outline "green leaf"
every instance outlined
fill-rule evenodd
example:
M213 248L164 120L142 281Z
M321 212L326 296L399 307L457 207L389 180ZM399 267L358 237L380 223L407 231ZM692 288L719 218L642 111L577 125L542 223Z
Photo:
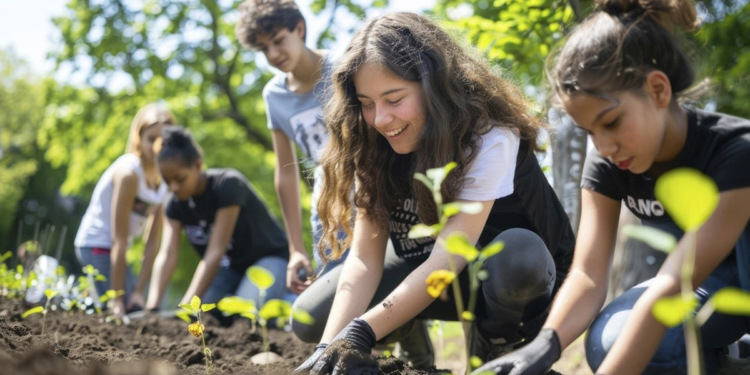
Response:
M637 225L628 225L622 228L622 233L627 236L645 243L655 249L667 253L671 253L674 249L676 245L676 239L670 234L664 231L655 228Z
M433 185L431 180L426 176L424 174L416 172L414 176L415 179L422 182L424 184L430 189L432 190L433 189Z
M463 320L467 322L471 322L475 320L475 316L472 312L467 310L468 311L464 311L461 316Z
M178 306L182 308L186 311L193 314L196 314L196 311L191 304L179 304Z
M741 315L750 316L750 293L734 287L726 287L716 292L712 298L712 302L716 311L724 314L735 315Z
M2 263L6 261L8 259L12 257L13 253L9 251L8 251L1 256L0 257L0 263Z
M655 188L656 198L663 204L665 209L678 226L685 231L695 231L710 217L718 204L719 196L718 188L711 178L694 169L686 168L679 168L663 174L657 181Z
M33 314L40 313L44 311L44 307L42 306L38 306L28 310L21 315L22 319L24 319Z
M190 315L191 313L189 309L191 308L190 305L184 304L183 304L179 306L186 310L178 310L175 312L175 316L189 324L193 323L192 322L192 318L191 320Z
M207 312L215 308L216 308L216 304L202 304L201 307L201 311L206 312Z
M487 259L497 254L503 250L504 248L504 243L501 241L496 241L498 242L494 242L487 246L482 249L480 253L480 258L483 259Z
M443 214L447 217L451 217L461 212L469 214L477 214L481 212L484 206L479 202L464 203L458 202L453 202L444 205L443 210Z
M680 324L686 319L687 315L692 313L698 304L698 300L694 295L688 300L683 299L681 295L670 297L666 297L659 300L655 303L652 309L652 313L656 319L669 328L673 328Z
M256 311L255 301L250 300L235 296L227 297L220 300L217 304L218 309L223 312L231 315L247 313Z
M273 274L264 268L259 266L251 266L247 272L247 276L253 284L257 287L262 290L266 290L272 286L275 282L275 278Z
M103 274L98 274L94 277L95 281L97 281L106 282L107 280L106 276L102 275Z
M195 295L191 298L190 305L191 307L193 312L197 314L198 310L199 311L201 303L201 298L196 295Z
M83 271L85 274L89 274L93 275L97 273L97 270L93 267L94 266L90 264L83 267Z
M58 295L59 293L59 291L50 289L46 289L44 293L47 299L51 299Z
M432 191L438 191L443 181L446 177L457 165L455 162L450 162L445 166L441 168L437 168L429 169L426 172L427 177L432 181Z
M458 233L453 233L448 237L447 242L447 251L452 254L461 256L469 262L473 262L479 256L479 252L468 240L465 235Z
M486 270L481 270L477 272L477 278L481 281L486 281L489 276L488 271Z
M292 308L291 313L293 320L302 324L308 325L312 325L315 323L315 319L305 310L300 308Z
M261 318L267 321L276 318L284 317L287 318L291 315L291 303L287 301L283 300L273 299L266 302L259 312Z
M257 320L257 316L254 313L248 312L244 313L241 313L240 316L241 316L248 319L253 320Z
M408 234L408 238L413 239L427 237L434 237L438 235L440 230L438 228L443 226L439 224L429 225L420 223L413 225Z
M483 365L483 362L479 357L475 356L471 356L470 361L471 366L475 369Z

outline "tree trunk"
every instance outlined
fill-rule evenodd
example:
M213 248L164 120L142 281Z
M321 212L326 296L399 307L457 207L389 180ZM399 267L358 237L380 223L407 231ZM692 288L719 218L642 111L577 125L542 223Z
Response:
M586 132L576 127L568 116L556 110L551 110L549 116L550 122L555 127L550 136L550 143L552 147L554 189L564 208L569 217L573 230L577 232L580 216L580 186L584 160L586 155L587 136Z

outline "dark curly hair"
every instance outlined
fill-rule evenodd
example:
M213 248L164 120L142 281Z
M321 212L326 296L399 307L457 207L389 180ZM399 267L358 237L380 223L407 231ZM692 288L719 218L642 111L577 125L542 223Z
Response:
M272 34L280 29L285 28L290 31L294 29L300 21L305 22L304 18L293 0L247 0L239 5L239 14L240 16L235 28L236 37L242 45L249 49L256 49L256 43L258 35L267 35Z
M387 230L391 211L400 197L411 195L417 200L418 215L425 224L438 222L437 211L431 191L421 183L412 184L414 172L425 173L426 169L440 167L454 160L459 166L444 180L442 192L445 203L454 200L464 183L463 179L480 146L479 138L495 127L511 129L530 145L529 150L540 151L537 142L539 131L546 125L531 113L529 104L519 89L493 72L488 62L479 57L476 50L463 47L429 18L412 13L391 13L370 20L357 31L332 73L332 93L325 109L325 120L330 136L322 158L324 184L318 208L323 227L322 241L318 249L332 248L331 259L337 259L351 243L351 223L352 211L350 193L356 179L359 187L354 197L356 207L383 230ZM366 124L363 118L353 78L359 68L368 63L377 64L408 81L419 83L425 98L426 122L417 150L410 155L397 155L383 136ZM340 243L337 236L340 229L348 233L347 239ZM396 171L400 166L407 166L405 171Z

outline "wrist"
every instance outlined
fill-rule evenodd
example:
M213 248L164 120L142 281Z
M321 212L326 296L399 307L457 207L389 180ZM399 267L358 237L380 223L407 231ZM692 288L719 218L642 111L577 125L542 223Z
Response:
M560 341L558 336L555 330L551 328L543 328L540 332L537 338L544 341L547 351L547 352L554 361L560 360L562 350Z

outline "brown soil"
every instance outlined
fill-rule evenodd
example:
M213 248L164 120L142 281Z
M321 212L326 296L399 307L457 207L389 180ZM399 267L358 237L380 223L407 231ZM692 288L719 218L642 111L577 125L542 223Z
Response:
M168 375L177 374L194 375L205 374L204 356L200 339L189 335L186 322L150 316L127 325L105 323L103 317L58 311L51 311L46 317L45 337L41 338L42 314L33 315L24 320L20 316L27 309L16 300L1 300L0 305L0 375L61 375L75 374L98 375ZM247 320L236 321L231 327L225 328L212 323L210 318L205 323L206 344L213 353L214 361L211 366L211 374L253 375L262 374L289 374L313 352L315 346L298 341L291 333L273 329L269 333L270 351L278 354L285 360L266 366L251 364L248 358L262 351L262 336L252 332ZM395 359L378 358L380 374L425 375L429 373L414 370Z

